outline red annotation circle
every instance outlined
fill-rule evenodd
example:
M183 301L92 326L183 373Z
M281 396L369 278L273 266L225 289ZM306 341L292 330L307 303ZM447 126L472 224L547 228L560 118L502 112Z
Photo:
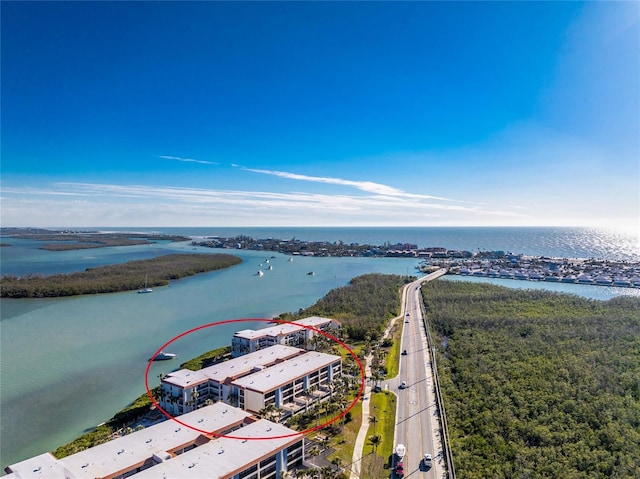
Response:
M168 346L179 339L187 335L207 328L231 323L252 322L264 322L271 323L290 324L290 322L279 320L259 318L246 318L221 321L207 324L186 331L176 336L165 343L156 351L149 361L145 373L145 386L147 394L154 405L168 418L183 426L201 433L219 437L242 440L265 440L292 437L303 435L322 428L337 421L347 414L357 403L362 396L365 388L365 371L361 362L357 356L345 343L328 333L314 327L295 323L299 326L309 329L326 337L334 341L347 350L355 360L360 370L361 376L361 381L360 388L357 395L353 401L342 413L328 421L309 429L286 435L282 435L265 437L245 437L219 434L212 431L206 431L192 426L183 422L163 409L153 396L149 387L149 372L153 362L160 352Z

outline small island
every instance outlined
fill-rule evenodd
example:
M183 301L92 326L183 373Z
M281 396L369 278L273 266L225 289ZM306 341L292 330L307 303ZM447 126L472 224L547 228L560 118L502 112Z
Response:
M91 231L80 231L66 230L62 231L30 228L0 228L0 235L17 238L53 242L42 245L39 249L51 251L62 251L99 248L117 246L126 246L151 244L161 240L175 242L191 240L191 238L177 235L130 233L106 233Z
M21 278L13 276L3 276L0 280L0 298L32 298L55 297L107 293L138 290L149 287L166 286L170 281L197 274L230 267L243 262L240 258L227 254L170 254L151 259L132 261L126 263L93 268L80 272L47 276L29 275Z

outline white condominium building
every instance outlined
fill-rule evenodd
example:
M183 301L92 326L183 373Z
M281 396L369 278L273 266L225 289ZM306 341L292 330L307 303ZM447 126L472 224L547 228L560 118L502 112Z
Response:
M205 432L199 432L171 420L166 421L61 459L57 459L49 452L7 467L7 479L123 479L127 477L181 479L206 477L224 479L262 479L275 478L277 473L301 464L303 457L303 439L294 431L281 425L263 419L259 420L246 412L222 403L218 403L181 416L179 421ZM234 439L219 435L231 435Z
M210 401L234 402L229 399L231 388L230 383L234 380L277 364L304 353L304 350L287 346L278 345L265 350L259 351L213 365L198 371L184 369L170 373L161 379L161 395L159 403L166 412L174 416L192 411Z
M341 376L341 357L318 352L309 352L279 364L236 380L231 383L233 391L238 398L238 406L245 410L257 413L263 409L272 405L282 410L282 419L286 418L308 407L309 402L314 403L330 395L330 383L335 379Z
M289 471L301 465L304 458L304 438L285 426L262 419L236 432L238 439L224 437L219 438L186 453L173 460L165 462L152 469L140 473L133 479L178 479L201 478L224 479L280 479L282 471Z
M169 374L161 380L161 396L160 405L168 414L179 415L196 409L209 401L222 401L253 413L258 413L264 408L272 405L282 410L282 420L319 401L330 395L330 383L342 374L342 360L340 356L304 350L282 345L276 345L208 367L199 371L182 370Z
M278 323L273 326L257 330L248 329L236 332L232 339L232 354L235 358L268 347L279 344L299 347L304 345L318 333L312 329L306 328L303 326L309 326L316 329L324 331L330 328L337 328L341 326L337 320L315 316L285 323Z

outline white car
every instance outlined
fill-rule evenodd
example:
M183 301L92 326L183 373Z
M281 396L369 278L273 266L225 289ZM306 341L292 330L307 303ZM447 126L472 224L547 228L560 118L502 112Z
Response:
M402 381L400 386L399 387L400 389L404 389L408 386L407 385L406 381Z
M432 463L432 458L431 454L424 454L423 458L423 462L425 467L431 467Z

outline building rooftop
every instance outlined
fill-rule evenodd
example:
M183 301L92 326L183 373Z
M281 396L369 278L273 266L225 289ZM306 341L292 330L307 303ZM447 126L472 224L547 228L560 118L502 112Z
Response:
M278 323L273 326L257 330L253 330L249 329L236 332L233 337L248 339L253 339L266 336L274 336L290 334L299 330L306 326L317 327L328 322L338 322L329 318L324 318L316 316L305 318L287 323Z
M171 420L163 422L58 460L49 454L44 454L11 466L11 470L16 473L14 478L77 479L99 478L112 475L120 471L125 471L155 455L159 457L167 457L167 452L195 442L200 438L204 442L209 440L199 432ZM212 405L180 416L179 420L188 425L210 433L220 433L242 423L251 414L223 403L216 403ZM41 476L33 472L40 467Z
M266 369L240 378L232 382L232 384L243 388L261 392L267 392L282 385L304 376L320 368L325 367L341 359L340 356L317 352L309 352L299 357L293 358Z
M175 385L184 388L208 381L208 377L200 371L194 371L186 369L175 371L168 374L163 378L163 382Z
M2 477L9 479L21 479L25 478L34 479L75 479L78 477L70 471L50 453L45 453L9 466L12 473Z
M222 383L229 379L236 378L248 374L256 368L262 366L268 366L304 353L304 350L284 345L276 345L219 363L197 371L192 371L184 369L168 374L163 380L163 382L179 386L185 388L205 381L212 380Z
M228 478L240 472L250 465L270 456L276 451L303 439L296 432L282 425L262 419L234 432L237 437L248 438L255 438L255 440L247 439L233 439L225 437L216 439L202 446L186 452L176 457L135 475L135 479L183 479L187 477ZM276 436L294 435L290 437L278 438L276 437ZM268 440L259 439L272 438Z
M256 367L272 365L279 361L283 361L304 353L305 351L301 349L283 345L275 345L232 359L228 360L200 370L200 372L208 377L221 383L228 379L231 379L248 374Z

